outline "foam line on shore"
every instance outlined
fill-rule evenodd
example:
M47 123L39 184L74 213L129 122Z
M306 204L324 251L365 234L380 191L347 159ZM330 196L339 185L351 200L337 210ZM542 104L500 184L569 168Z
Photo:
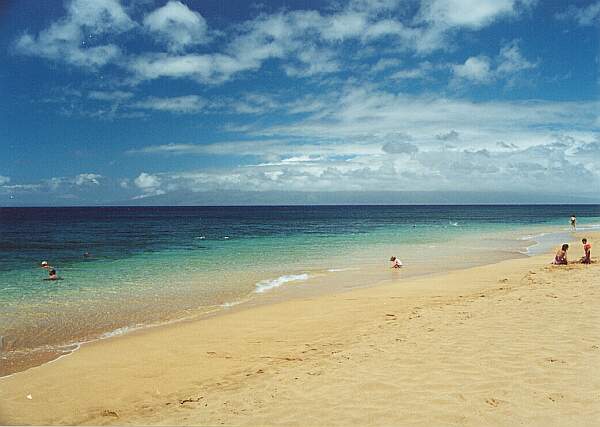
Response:
M281 276L275 279L269 279L258 282L256 285L255 293L263 293L275 288L279 287L287 283L295 281L304 281L308 280L310 276L305 273L301 273L303 274L285 275Z

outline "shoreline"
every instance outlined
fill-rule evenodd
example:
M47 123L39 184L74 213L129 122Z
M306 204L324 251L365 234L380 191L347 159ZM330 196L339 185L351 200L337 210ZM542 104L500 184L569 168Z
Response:
M474 295L487 291L504 292L510 287L523 288L521 277L531 276L532 267L545 275L562 274L561 269L548 267L549 255L541 255L429 276L416 278L335 294L286 301L229 311L208 318L137 331L133 333L87 344L69 357L0 379L3 406L0 411L0 422L8 424L120 424L124 422L186 424L178 408L203 399L208 391L224 396L232 390L245 390L247 378L263 377L274 368L272 374L285 372L289 365L302 365L305 359L304 342L330 340L332 351L316 358L316 367L329 364L338 352L350 351L368 327L373 327L369 337L378 338L390 322L399 321L396 304L407 304L408 323L421 317L413 308L435 305L442 301L451 308L463 298L478 300ZM574 264L573 271L593 272L597 265L582 268ZM176 405L170 402L187 399L184 395L192 393L192 401ZM215 423L216 419L200 418L200 424ZM246 423L245 419L230 418L231 423ZM270 418L255 418L255 422L263 423ZM77 378L86 378L84 384L78 383ZM374 318L370 311L379 312ZM201 399L193 393L204 395Z
M397 274L390 278L363 278L361 284L355 284L348 290L343 279L331 276L334 273L346 273L361 269L360 265L358 268L332 268L325 272L313 271L309 273L293 274L299 283L290 285L282 284L267 288L265 292L261 289L265 282L275 282L287 276L264 280L255 284L256 288L238 300L221 304L201 307L185 314L181 313L161 320L120 326L90 338L61 345L54 348L38 348L29 353L29 357L37 353L42 356L25 358L16 369L5 368L0 374L0 379L41 366L71 355L85 345L147 329L152 329L179 323L199 321L209 317L225 315L234 310L243 310L250 307L276 303L292 299L346 292L352 289L361 289L375 287L399 279ZM549 236L551 240L567 233L568 229L540 228L537 232L514 239L515 243L520 242L524 243L531 242L523 251L517 249L506 251L497 250L496 258L490 259L480 258L470 261L471 265L457 267L448 265L438 270L416 272L409 266L396 273L402 274L402 280L439 275L461 269L492 264L508 259L517 259L521 256L529 257L536 254L530 252L530 248L539 246L544 247L544 243L534 240L540 237ZM505 232L486 234L487 238L491 236L498 237L507 236ZM339 284L333 289L327 289L325 282ZM339 282L343 282L344 286L340 287ZM310 284L303 283L310 279ZM362 269L366 268L371 265L367 264ZM456 241L462 241L463 236Z

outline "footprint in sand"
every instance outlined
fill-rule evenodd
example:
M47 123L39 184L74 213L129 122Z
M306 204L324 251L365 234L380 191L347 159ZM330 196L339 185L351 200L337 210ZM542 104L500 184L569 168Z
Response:
M545 359L547 362L554 363L558 363L565 364L566 362L566 361L550 357Z
M548 399L553 402L558 402L556 401L560 400L564 398L564 395L559 393L553 393L549 395L548 394Z
M108 410L107 409L103 410L101 415L104 417L114 417L118 418L119 416L117 412L112 410Z
M494 398L489 398L484 401L489 405L493 407L498 407L500 404L502 402Z
M199 402L199 401L204 398L202 396L195 398L190 398L179 400L179 403L180 405L184 405L186 403L190 403Z

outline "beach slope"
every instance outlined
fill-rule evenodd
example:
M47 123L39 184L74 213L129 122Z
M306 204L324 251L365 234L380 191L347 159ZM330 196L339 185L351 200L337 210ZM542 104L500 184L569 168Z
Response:
M68 357L0 380L0 424L11 424L310 425L384 424L389 425L596 425L600 417L600 264L551 267L547 255L402 281L349 292L248 308L197 321L174 324L89 344Z

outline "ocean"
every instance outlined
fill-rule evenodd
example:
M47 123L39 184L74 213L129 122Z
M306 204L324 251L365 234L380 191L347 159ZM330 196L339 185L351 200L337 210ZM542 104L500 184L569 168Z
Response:
M279 206L257 207L108 207L66 208L0 208L0 375L10 374L54 359L77 348L81 343L124 333L139 328L206 315L244 304L266 303L274 299L341 291L416 275L429 274L543 252L570 238L568 219L575 212L581 229L600 227L600 205L535 205L485 206ZM61 280L47 281L48 272L39 266L43 259L55 268ZM388 260L394 254L406 264L401 272L391 271Z

